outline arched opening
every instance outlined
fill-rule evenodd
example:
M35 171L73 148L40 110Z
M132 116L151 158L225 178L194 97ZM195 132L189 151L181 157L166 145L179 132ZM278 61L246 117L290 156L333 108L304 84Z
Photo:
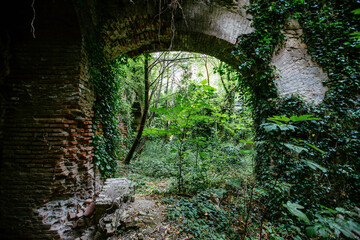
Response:
M234 68L238 67L237 59L233 57L232 53L236 40L239 35L247 34L255 30L250 25L251 21L251 17L244 11L243 7L245 3L235 4L229 4L233 7L230 9L221 4L198 2L194 3L188 2L180 3L176 1L170 4L164 4L160 1L159 3L153 4L142 3L138 2L134 5L127 3L115 3L111 1L106 1L103 7L106 12L101 21L101 35L102 45L100 51L107 63L113 61L120 55L125 54L133 57L146 53L156 52L170 50L175 51L179 50L184 51L195 52L215 57ZM111 149L111 141L103 144L108 145L107 149ZM125 11L118 11L120 6ZM108 167L113 168L109 166L102 166L102 168ZM99 87L96 82L96 88ZM138 119L140 122L140 113ZM225 29L223 25L227 26Z
M115 81L119 81L121 102L119 104L122 126L127 126L127 132L124 146L128 142L121 160L126 159L142 123L146 125L145 133L140 139L129 165L120 164L115 176L128 177L137 184L137 193L146 193L141 195L136 194L134 207L129 208L134 212L138 211L137 205L156 203L150 199L150 195L160 193L187 195L191 196L210 189L217 189L221 192L226 192L225 187L240 185L243 179L250 179L253 165L250 153L252 149L251 138L253 137L251 115L251 111L246 104L247 93L240 94L241 90L238 86L239 74L230 66L218 60L202 54L166 52L141 55L135 60L124 57L115 60L113 65ZM127 225L122 225L122 237L133 238L128 235L133 233ZM100 169L107 171L108 162L98 162ZM96 155L102 152L100 147L95 154L95 162L105 158ZM146 115L146 122L139 119ZM145 214L140 219L149 217Z
M141 55L134 60L127 57L121 57L113 66L116 72L115 81L119 81L121 100L118 104L121 126L128 126L123 131L127 137L123 141L122 145L125 151L122 152L121 160L134 162L135 169L147 170L147 176L156 175L160 178L167 176L175 177L180 171L181 179L188 174L182 173L182 164L178 170L175 166L186 156L187 168L192 168L194 172L199 172L198 166L218 166L215 172L210 173L209 169L204 167L201 174L221 176L222 181L231 181L231 177L225 174L229 169L233 172L243 168L250 172L253 165L251 157L244 160L251 147L251 141L254 135L249 93L239 87L240 74L229 65L207 55L184 52L158 52L151 54ZM151 163L155 166L163 166L163 176L154 169L150 169ZM170 155L175 160L171 163L166 161ZM168 173L164 170L172 167L172 171ZM158 155L161 160L149 157ZM177 152L180 159L175 158L174 152ZM149 161L141 161L143 155ZM182 183L178 182L178 187L183 188ZM122 169L117 175L125 174ZM106 170L106 166L101 165L102 170ZM137 135L140 130L144 134ZM186 193L190 189L183 189ZM231 167L231 163L237 165ZM179 146L180 142L184 143Z

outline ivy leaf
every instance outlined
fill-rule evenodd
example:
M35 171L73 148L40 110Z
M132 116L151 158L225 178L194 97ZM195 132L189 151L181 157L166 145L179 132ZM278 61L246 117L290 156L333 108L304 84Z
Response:
M244 154L248 154L248 155L252 154L253 151L249 149L245 149L247 150L240 150L240 153Z
M319 231L318 231L321 236L325 238L327 238L330 234L331 236L331 233L328 228L324 227L319 228Z
M317 170L318 169L322 171L322 172L326 172L327 170L327 169L316 163L312 161L308 160L304 160L302 161L308 165L308 166L314 170Z
M323 120L320 118L316 118L311 116L313 115L303 115L299 116L292 116L291 115L290 120L295 122L300 121L318 120Z
M360 8L356 9L351 12L356 15L360 15Z
M306 148L302 147L287 143L284 143L285 146L289 149L298 153L300 153L304 151L304 152L308 152L308 150Z
M265 123L261 125L267 133L268 132L279 130L278 129L279 124L278 126L278 124L270 123Z
M306 232L308 236L313 237L311 236L316 236L317 235L316 228L315 226L310 226L306 228Z
M285 122L289 122L290 120L291 119L287 117L282 115L283 116L274 116L267 119L277 122L275 121Z
M207 79L205 79L200 82L202 85L208 84L207 83Z
M306 214L299 210L300 209L304 209L304 207L298 204L288 201L285 205L284 203L283 206L287 208L290 212L292 214L298 218L299 219L303 221L308 224L310 224L310 221L306 215Z

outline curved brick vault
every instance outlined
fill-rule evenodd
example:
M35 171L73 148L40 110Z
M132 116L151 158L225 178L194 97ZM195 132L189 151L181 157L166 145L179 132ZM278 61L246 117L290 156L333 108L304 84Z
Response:
M182 0L182 11L177 9L173 22L169 8L160 15L158 1L128 0L94 0L88 1L72 0L36 0L35 40L30 32L30 24L34 16L28 0L18 0L11 3L3 9L0 32L0 83L1 87L0 156L0 238L21 239L46 239L73 237L73 232L71 226L64 227L67 217L66 209L76 208L85 198L92 197L99 189L99 175L93 164L92 131L92 123L94 96L93 89L89 81L88 60L90 56L86 51L86 43L93 34L101 36L105 55L110 60L124 53L135 56L145 52L167 50L172 42L172 50L179 50L203 53L213 56L234 66L237 65L230 54L238 36L255 31L251 26L251 16L247 15L244 9L245 0ZM320 103L327 89L322 86L321 80L327 77L307 53L305 44L300 41L301 28L297 22L291 22L288 26L284 26L284 33L287 38L285 46L273 59L273 63L279 71L279 78L277 84L279 95L298 94L306 101ZM176 28L175 36L171 28L172 22ZM164 10L169 5L165 5L160 9ZM50 212L58 212L53 217ZM93 29L102 29L98 33Z

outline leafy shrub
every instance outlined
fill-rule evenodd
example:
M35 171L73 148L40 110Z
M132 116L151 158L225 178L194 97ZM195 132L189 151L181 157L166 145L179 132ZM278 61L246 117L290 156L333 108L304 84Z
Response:
M177 221L181 223L181 229L191 234L196 239L217 239L221 240L230 239L240 239L240 235L238 235L233 227L235 216L236 218L236 211L229 213L216 204L213 199L217 197L213 195L215 193L209 192L202 192L189 199L182 198L178 200L172 199L167 200L166 203L170 203L167 214L168 219Z

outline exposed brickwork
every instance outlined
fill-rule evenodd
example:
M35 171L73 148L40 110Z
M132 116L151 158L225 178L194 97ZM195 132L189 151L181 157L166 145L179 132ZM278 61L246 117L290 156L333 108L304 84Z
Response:
M172 44L171 50L178 51L184 51L204 53L215 57L235 66L237 62L231 56L231 52L238 36L242 34L247 34L255 30L250 25L251 16L247 14L243 7L248 1L240 1L227 7L205 1L186 1L182 2L182 7L183 11L178 10L174 12L175 16L174 29L171 28L171 18L169 10L159 16L158 6L145 2L138 2L134 5L126 1L105 1L102 5L106 14L104 14L103 35L105 42L105 52L109 59L115 58L121 54L137 55L147 52L152 52L168 50ZM173 39L173 29L176 30Z
M280 96L288 96L293 94L298 96L305 101L309 103L319 104L323 101L327 88L323 86L322 81L328 79L328 77L316 63L312 61L311 57L307 51L307 46L302 42L301 37L303 30L297 21L291 20L284 31L284 35L286 36L285 46L280 51L273 59L273 63L279 72L280 77L277 81L277 87Z
M2 156L0 178L0 236L11 238L49 239L56 238L56 232L48 231L49 225L43 224L42 220L34 210L49 201L56 199L65 199L78 195L85 199L94 193L95 172L92 160L93 156L92 141L92 108L94 99L89 79L86 56L78 27L70 27L63 22L73 13L72 19L76 21L75 13L70 2L39 2L38 17L42 20L35 26L39 28L37 38L25 37L18 38L19 32L11 33L12 45L10 68L10 74L6 78L2 86L9 97L4 105L6 110L4 118ZM51 16L45 14L51 14L57 10L59 15ZM55 26L58 32L52 36Z
M237 61L231 57L231 52L238 36L251 33L255 30L251 26L251 16L246 13L244 6L250 2L246 0L238 1L237 4L225 5L219 1L182 1L182 11L176 11L174 26L176 30L173 37L170 14L163 14L159 17L159 8L153 5L148 6L145 2L134 5L128 2L107 0L103 7L106 12L104 19L103 34L106 55L111 59L123 54L138 55L147 52L168 50L171 44L173 50L177 50L204 53L215 57L237 68ZM305 45L301 40L302 29L298 22L291 21L289 25L284 27L284 33L287 39L285 45L279 54L275 55L272 61L279 71L279 79L277 83L278 91L280 96L299 95L305 102L318 104L322 101L327 90L321 82L328 77L317 64L312 61ZM119 11L120 7L124 11Z

